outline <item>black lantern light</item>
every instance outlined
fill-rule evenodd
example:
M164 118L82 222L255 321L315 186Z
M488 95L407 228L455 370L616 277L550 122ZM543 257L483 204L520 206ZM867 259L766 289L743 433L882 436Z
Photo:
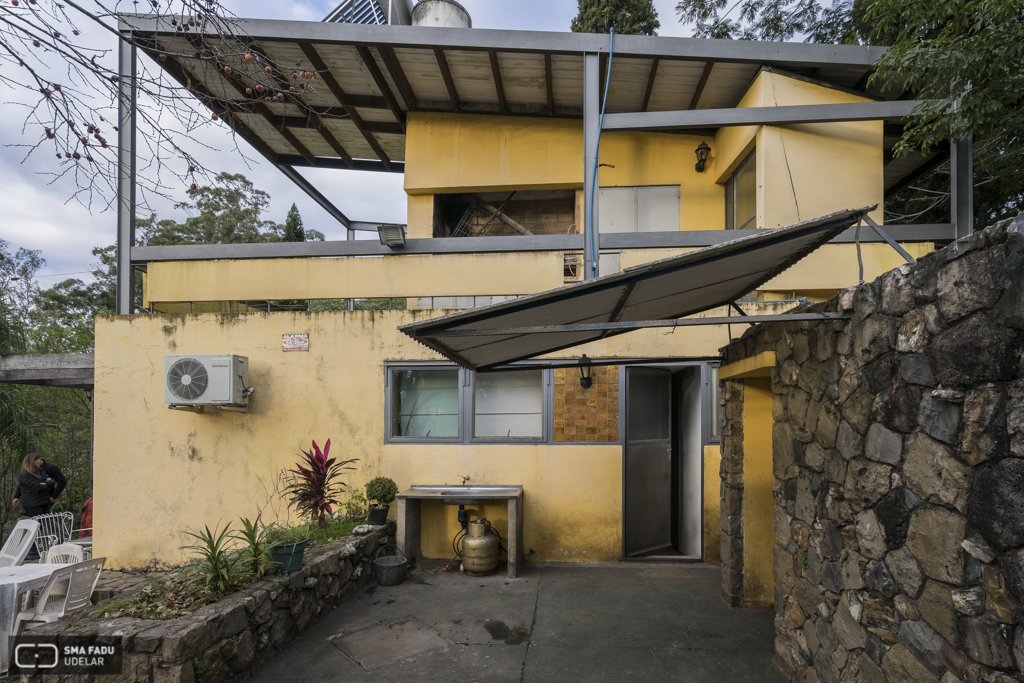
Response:
M695 166L696 172L704 172L706 161L710 152L710 148L705 141L702 141L695 151L698 161Z
M584 353L579 363L580 382L580 386L585 389L591 387L592 383L592 362Z

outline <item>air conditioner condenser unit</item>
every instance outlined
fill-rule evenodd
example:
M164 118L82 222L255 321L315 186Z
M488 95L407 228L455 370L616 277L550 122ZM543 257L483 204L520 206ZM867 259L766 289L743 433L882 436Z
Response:
M221 409L247 412L248 397L254 390L249 386L248 357L230 354L213 355L165 355L164 388L164 402L172 409L200 411L202 406L215 406Z

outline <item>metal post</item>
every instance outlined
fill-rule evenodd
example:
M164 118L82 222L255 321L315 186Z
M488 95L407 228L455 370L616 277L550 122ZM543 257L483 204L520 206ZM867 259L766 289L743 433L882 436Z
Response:
M599 52L585 52L584 58L584 197L584 280L590 280L598 275L599 244L598 197L598 171L597 167L598 149L598 139L600 131L600 101Z
M969 235L974 231L973 218L973 136L967 137L951 145L950 163L951 167L951 221L953 222L956 240Z
M354 300L349 296L346 300L346 311L354 311ZM353 241L355 238L355 232L352 228L347 228L347 234L346 241Z
M136 174L136 47L128 40L120 39L119 43L118 164L118 205L116 309L117 314L134 314L135 275L131 263L131 250L135 242Z

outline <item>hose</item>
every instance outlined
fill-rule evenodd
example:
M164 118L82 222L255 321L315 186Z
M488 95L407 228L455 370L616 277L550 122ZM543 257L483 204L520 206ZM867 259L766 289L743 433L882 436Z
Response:
M591 265L591 277L597 269L599 256L596 246L595 230L593 220L594 195L599 181L599 148L610 80L610 75L614 50L614 25L610 30L610 45L605 87L601 110L595 153L593 175L594 180L591 187L587 220L590 225L590 232L589 237L591 254L593 258Z

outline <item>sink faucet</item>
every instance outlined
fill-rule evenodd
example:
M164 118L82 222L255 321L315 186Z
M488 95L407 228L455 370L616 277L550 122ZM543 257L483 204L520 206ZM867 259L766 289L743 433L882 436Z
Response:
M471 477L467 476L463 476L459 475L462 480L462 485L465 486Z

